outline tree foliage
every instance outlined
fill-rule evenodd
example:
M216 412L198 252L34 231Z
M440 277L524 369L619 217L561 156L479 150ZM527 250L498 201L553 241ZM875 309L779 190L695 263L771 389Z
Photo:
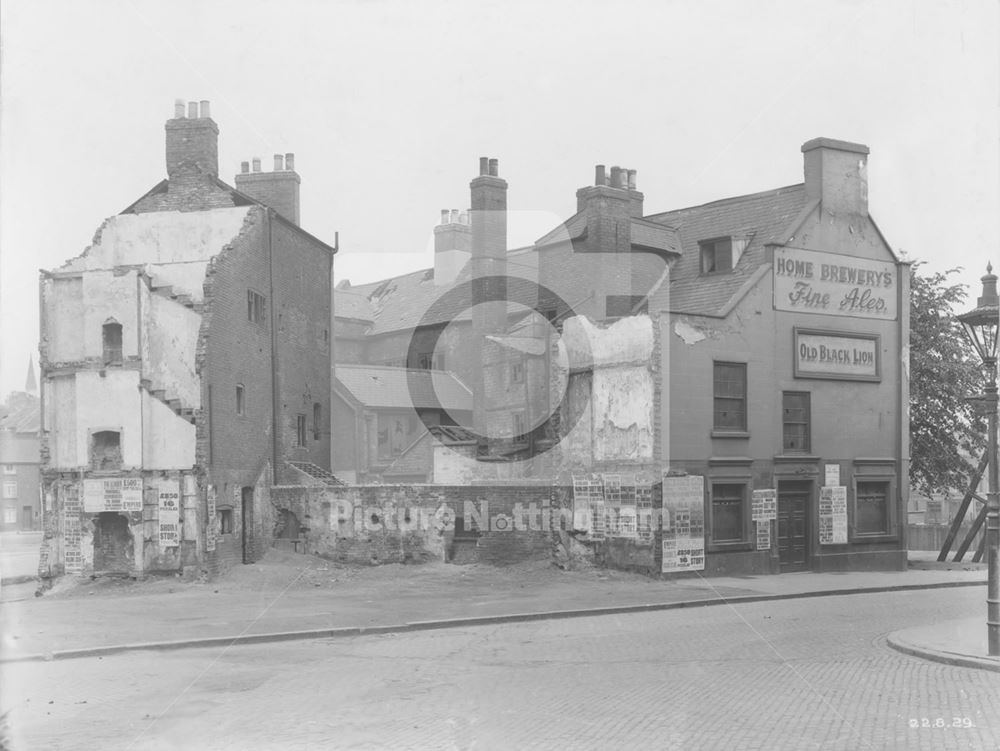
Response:
M964 491L982 453L986 441L985 420L976 413L975 405L966 398L983 392L985 372L977 354L965 334L956 316L968 309L966 285L949 283L949 278L958 268L941 273L921 273L920 262L911 267L910 348L910 479L913 489L926 495L951 490Z

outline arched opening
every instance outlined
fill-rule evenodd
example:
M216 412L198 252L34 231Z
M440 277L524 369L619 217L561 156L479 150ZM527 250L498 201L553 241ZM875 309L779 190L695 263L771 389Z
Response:
M121 434L117 431L106 430L96 432L91 435L90 456L90 465L92 470L114 470L121 469L122 461Z
M104 324L102 333L103 349L103 360L105 364L121 364L123 359L122 346L122 328L121 324L112 321Z
M94 574L127 574L131 572L134 558L134 545L127 517L115 512L101 512L94 519Z

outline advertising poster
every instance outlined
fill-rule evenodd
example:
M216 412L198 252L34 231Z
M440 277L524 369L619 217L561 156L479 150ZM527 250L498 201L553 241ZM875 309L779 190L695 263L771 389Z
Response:
M662 572L666 573L696 570L704 570L705 560L704 499L704 478L700 476L671 477L664 474L662 479L663 507Z
M830 544L847 544L847 490L845 486L825 486L820 488L819 515L819 536L821 545Z
M760 489L752 491L752 519L755 525L757 550L768 550L772 547L771 521L777 518L777 494L776 489Z
M180 544L180 486L178 482L161 481L158 486L158 508L159 544L161 548L176 547Z
M207 488L207 512L206 535L206 550L210 552L215 550L217 537L218 537L216 504L216 491L215 486L210 484Z
M85 512L123 511L128 512L135 511L142 512L142 498L143 484L141 478L120 478L83 479L83 507Z

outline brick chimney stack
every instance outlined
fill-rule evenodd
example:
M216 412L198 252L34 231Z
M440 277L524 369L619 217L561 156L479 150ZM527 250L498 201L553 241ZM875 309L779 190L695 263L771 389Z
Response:
M260 158L253 158L253 172L249 171L247 162L241 162L241 172L235 176L235 186L239 191L268 206L296 225L300 224L299 198L301 178L294 169L294 154L274 154L274 172L261 172Z
M471 255L471 227L469 221L469 213L465 211L441 209L441 222L434 230L434 281L437 286L452 284L469 260Z
M166 163L168 178L173 179L185 170L196 169L214 176L218 176L218 125L211 119L209 101L188 102L186 117L184 102L178 99L175 103L174 117L165 123L166 139Z
M643 197L636 189L636 171L613 166L609 175L604 165L597 165L595 169L595 184L577 190L578 211L585 212L587 225L586 242L575 246L575 252L598 254L598 260L588 264L592 275L590 283L594 293L594 316L601 319L607 315L609 297L631 295L631 218L641 216Z
M820 137L807 142L800 147L804 155L804 171L806 195L811 200L820 200L822 211L837 215L849 215L868 216L867 159L870 150L866 145Z
M506 299L507 205L507 182L498 176L498 160L481 157L480 162L480 174L471 181L471 266L473 302L478 303L492 297L496 299ZM506 328L506 305L502 303L492 303L474 311L474 323L478 317L484 335L504 332Z

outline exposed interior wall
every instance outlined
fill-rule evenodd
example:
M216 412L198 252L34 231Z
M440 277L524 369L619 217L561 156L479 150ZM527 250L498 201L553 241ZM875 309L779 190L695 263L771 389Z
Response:
M175 301L153 293L148 300L148 308L144 309L145 337L148 343L148 354L143 363L143 377L151 382L151 389L165 391L165 399L179 399L183 407L194 409L201 407L201 385L195 371L196 350L201 321L201 314Z
M206 261L239 233L250 207L229 207L190 212L164 211L136 214L120 214L107 219L95 235L93 244L80 255L64 264L59 271L80 271L112 268L123 265L179 263L193 261Z

